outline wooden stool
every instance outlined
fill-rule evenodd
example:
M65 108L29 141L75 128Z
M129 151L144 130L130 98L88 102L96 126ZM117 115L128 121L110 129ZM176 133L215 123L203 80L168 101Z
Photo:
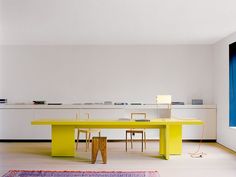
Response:
M93 165L96 161L98 152L100 149L101 153L103 162L105 165L107 162L107 137L93 137L92 140L92 163Z

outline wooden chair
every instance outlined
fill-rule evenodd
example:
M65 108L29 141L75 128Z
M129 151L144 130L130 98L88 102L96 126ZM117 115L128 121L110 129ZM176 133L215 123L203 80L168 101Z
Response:
M78 146L80 133L85 133L86 139L86 153L89 148L90 141L91 137L91 133L98 133L100 138L101 136L101 130L99 129L85 129L77 128L77 132L76 145L76 151L78 148ZM77 113L76 116L76 120L79 120L80 118L80 114ZM89 113L85 113L87 116L87 120L91 118L90 117Z
M141 134L142 136L142 147L141 149L143 153L143 141L145 144L145 150L146 148L146 133L145 129L129 129L131 130L126 130L126 153L127 151L127 143L128 139L127 137L128 133L130 133L131 145L131 150L133 147L133 140L132 136L136 134L135 133ZM137 115L143 115L145 120L147 118L146 113L131 113L131 120L134 120L134 116Z

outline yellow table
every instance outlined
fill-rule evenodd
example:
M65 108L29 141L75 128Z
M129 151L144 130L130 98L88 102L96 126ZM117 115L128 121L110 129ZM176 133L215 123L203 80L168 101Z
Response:
M165 159L169 159L169 155L173 154L178 155L182 153L182 125L202 125L203 123L202 121L195 119L153 119L149 122L122 121L100 120L86 120L64 119L40 119L30 122L34 125L51 125L52 129L52 143L51 150L52 156L75 156L75 145L74 128L89 128L112 129L130 129L130 128L160 129L160 141L159 146L160 154L164 155Z

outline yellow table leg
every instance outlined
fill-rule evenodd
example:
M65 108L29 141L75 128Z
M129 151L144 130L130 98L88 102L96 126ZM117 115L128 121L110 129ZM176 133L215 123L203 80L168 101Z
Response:
M67 126L59 125L52 125L52 144L51 148L52 152L52 156L74 156L75 154L75 143L74 130L74 126L70 126L66 125Z
M160 154L165 156L166 159L170 158L169 157L169 155L178 155L182 153L182 126L180 125L166 125L166 127L164 128L160 128L160 141L159 148Z
M175 155L180 155L182 152L182 125L169 125L170 130L169 131L169 135L170 147L169 151L170 149L170 154Z
M170 137L169 132L170 134L169 128L170 130L169 125L166 125L166 128L164 129L165 131L164 135L165 137L164 141L165 139L165 148L164 146L165 151L164 156L167 161L169 159L170 151Z
M165 128L160 128L160 132L159 145L159 151L160 155L163 155L165 152Z

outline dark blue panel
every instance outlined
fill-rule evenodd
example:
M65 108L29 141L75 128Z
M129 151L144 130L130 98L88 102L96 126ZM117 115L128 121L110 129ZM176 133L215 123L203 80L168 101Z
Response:
M229 119L229 125L232 126L236 126L236 43L232 43L234 44L230 44L229 49L229 114L230 112Z

